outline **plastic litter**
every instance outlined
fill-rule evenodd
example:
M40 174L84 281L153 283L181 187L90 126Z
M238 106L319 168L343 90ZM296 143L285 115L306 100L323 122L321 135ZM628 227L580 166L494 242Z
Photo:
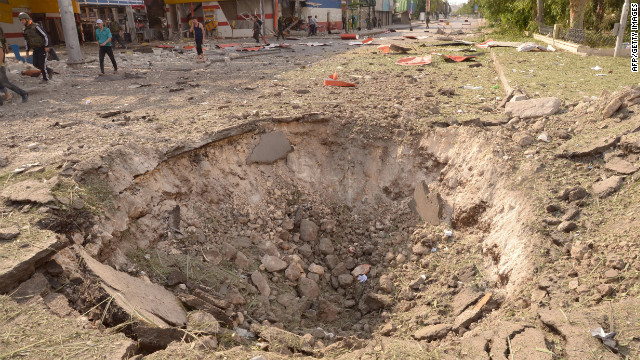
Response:
M363 274L357 277L357 280L361 282L362 283L366 282L368 278L367 279L367 275Z
M596 70L594 71L602 70L603 68L597 65L596 66L591 68L591 70Z
M91 104L91 99L87 98L88 99L84 99L86 105L87 104Z
M425 274L421 274L420 277L424 280L426 280L426 275Z
M616 336L616 332L606 333L604 331L602 327L600 327L589 331L592 336L602 340L603 344L609 347L610 348L615 349L617 346L617 341L613 338Z
M438 248L435 247L431 249L431 252L434 253L438 251Z
M464 89L474 90L478 90L482 89L482 86L472 86L469 85L461 87Z
M521 44L521 45L517 47L517 51L522 52L540 51L544 52L551 51L555 51L555 49L551 50L547 47L535 43L529 42L527 43Z
M324 85L327 86L348 87L356 87L356 84L337 80L338 76L336 72L328 78L324 80Z
M445 230L444 232L445 236L450 237L454 236L453 235L453 232L450 230Z
M234 330L240 337L247 339L255 339L256 337L256 335L252 332L245 329L239 328L240 327L235 327Z

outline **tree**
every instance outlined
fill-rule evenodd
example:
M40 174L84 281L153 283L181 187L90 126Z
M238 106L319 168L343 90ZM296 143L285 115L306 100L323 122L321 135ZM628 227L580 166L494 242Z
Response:
M540 26L544 24L544 5L543 0L537 0L537 12L536 23Z
M584 29L584 19L585 11L588 0L570 0L570 28L580 29Z

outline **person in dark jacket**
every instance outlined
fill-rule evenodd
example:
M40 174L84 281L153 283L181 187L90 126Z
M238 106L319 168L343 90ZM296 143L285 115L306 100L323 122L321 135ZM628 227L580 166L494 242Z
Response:
M257 43L261 42L259 40L261 36L261 32L262 22L258 17L254 15L253 18L254 22L253 27L253 37L256 41Z
M196 17L191 20L191 27L190 31L194 33L197 55L197 61L205 62L205 58L203 52L202 46L203 42L205 29L202 23L200 23Z
M24 26L23 34L26 44L26 57L28 57L31 50L33 50L33 65L41 71L43 78L43 82L47 83L51 78L53 70L47 67L47 56L50 49L49 37L39 24L34 23L26 12L21 12L18 17L20 21Z

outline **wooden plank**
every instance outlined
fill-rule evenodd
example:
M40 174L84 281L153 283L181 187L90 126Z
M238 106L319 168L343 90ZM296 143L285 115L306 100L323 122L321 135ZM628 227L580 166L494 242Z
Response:
M490 50L496 71L505 91L506 95L512 92L513 90L509 84L508 79L507 79L501 66L500 65L496 55L492 48Z

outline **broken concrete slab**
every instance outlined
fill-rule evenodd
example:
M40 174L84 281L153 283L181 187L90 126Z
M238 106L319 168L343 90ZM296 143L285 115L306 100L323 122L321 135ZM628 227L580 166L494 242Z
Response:
M365 307L369 312L378 310L386 308L390 306L393 301L391 297L387 295L372 293L368 293L362 298L361 303L361 307Z
M605 163L605 168L619 174L625 175L629 175L635 173L639 168L638 166L634 165L627 161L619 157L614 157ZM0 232L1 234L1 229Z
M622 104L621 100L617 98L616 98L611 101L604 107L603 114L603 118L606 119L610 117L619 109Z
M20 182L7 187L0 194L0 196L5 198L9 201L18 202L29 202L45 204L56 201L51 193L52 188L57 184L57 176L47 181L42 181L31 179Z
M44 275L40 273L35 273L31 278L24 282L19 285L18 288L11 292L9 295L19 303L27 302L31 300L35 297L44 297L48 295L51 290L51 287L48 281Z
M487 293L477 304L466 310L459 315L455 320L452 327L452 331L457 331L465 328L477 320L482 316L483 310L484 305L488 302L492 295L492 293Z
M542 98L509 102L505 106L505 112L514 117L518 117L521 119L537 118L538 117L549 116L557 113L562 103L560 99L553 97L549 97L547 98Z
M0 228L0 241L8 241L13 239L19 236L20 234L20 230L15 226L10 226L12 227Z
M286 158L286 155L294 149L284 133L280 131L273 131L262 136L259 142L253 150L251 154L247 159L247 164L257 163L260 164L272 164L278 160Z
M440 225L440 218L442 214L442 199L437 191L430 192L427 185L424 181L420 181L416 186L414 192L414 196L409 205L424 221L432 225Z
M459 315L470 306L480 299L484 294L469 287L465 287L464 289L453 298L452 305L453 310L452 314L455 316Z
M103 289L112 296L117 304L134 318L161 328L166 328L170 326L176 326L181 327L186 325L186 312L180 305L177 297L161 286L131 276L100 263L83 250L79 250L88 269L100 279Z
M619 190L622 185L624 181L624 177L618 176L613 176L604 180L597 182L592 185L592 193L600 198L604 198L609 196Z
M29 278L35 272L35 268L46 262L55 252L64 248L69 244L67 239L51 232L48 232L42 236L42 240L35 242L29 247L23 248L10 259L4 259L0 264L0 294L6 293L23 281Z
M510 346L512 353L513 351L514 358L525 360L551 360L553 357L553 353L545 350L548 350L546 345L544 333L536 328L526 328L523 332L516 334L510 341Z
M206 334L210 335L219 333L220 329L220 326L217 319L211 314L205 311L194 311L188 314L188 319L187 328L191 333Z
M418 340L425 340L429 342L443 338L448 334L452 327L452 324L436 324L438 325L433 325L421 328L414 333L413 337Z
M602 153L616 145L620 139L620 137L608 137L606 138L602 138L598 140L589 140L584 143L579 144L568 143L562 146L557 154L558 157L571 158L591 156Z

